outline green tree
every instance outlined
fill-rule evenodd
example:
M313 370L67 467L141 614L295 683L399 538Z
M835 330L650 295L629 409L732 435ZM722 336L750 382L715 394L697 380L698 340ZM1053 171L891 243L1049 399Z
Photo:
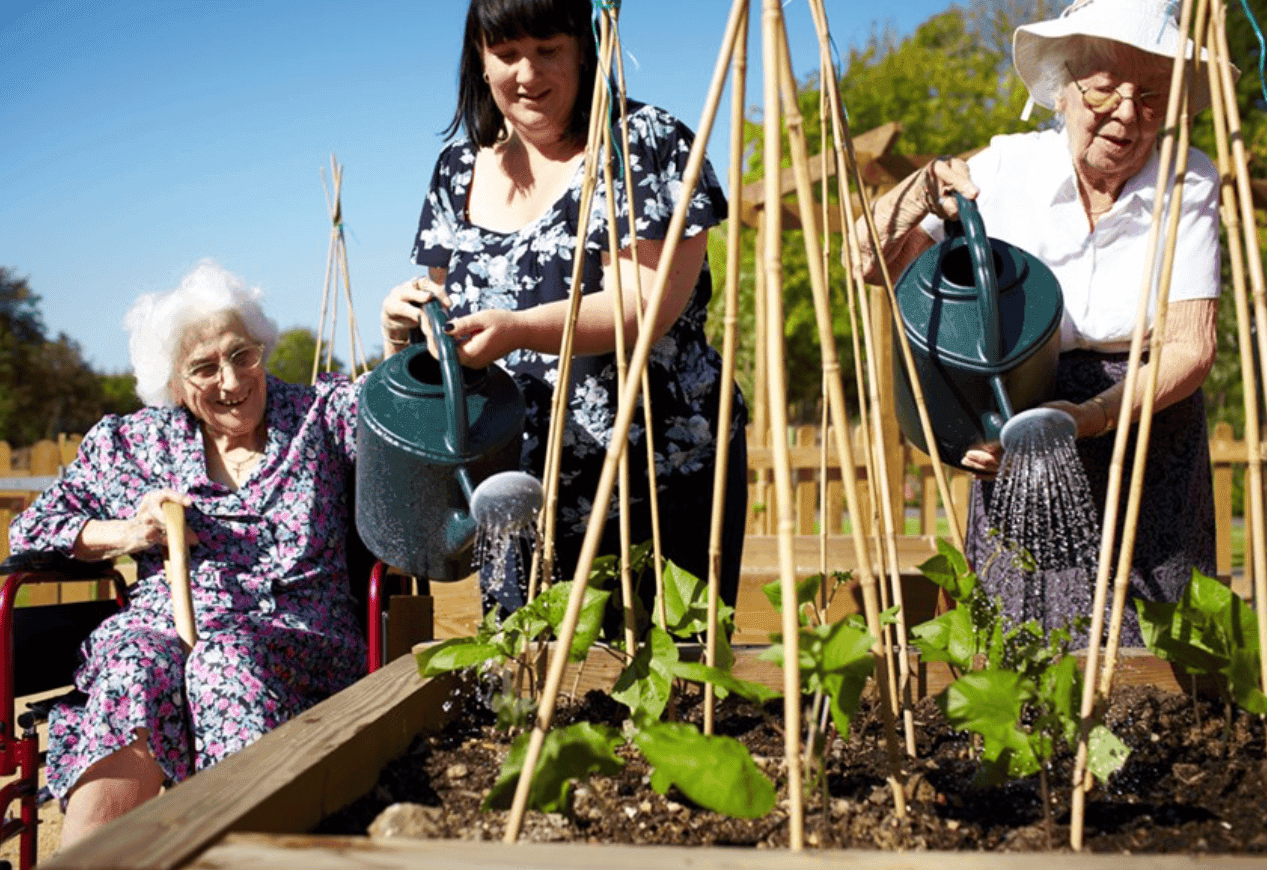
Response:
M134 393L134 381L130 375L98 375L84 360L80 346L64 334L48 338L39 308L40 297L31 290L27 279L10 269L0 267L0 438L20 447L43 438L55 437L58 433L84 433L106 413L127 413L141 406Z
M292 383L306 384L311 382L313 363L317 345L316 333L311 329L304 327L295 327L282 332L275 348L267 363L267 370L275 376ZM343 362L334 356L330 370L344 372ZM319 371L326 372L325 357L325 349L323 346Z

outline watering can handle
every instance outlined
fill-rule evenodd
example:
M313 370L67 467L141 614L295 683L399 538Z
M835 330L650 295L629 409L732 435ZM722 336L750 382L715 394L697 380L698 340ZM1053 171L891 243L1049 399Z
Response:
M463 379L455 342L443 329L448 320L447 314L438 300L433 298L422 307L430 323L432 335L439 354L439 364L444 385L446 409L448 414L446 440L449 450L454 454L460 456L466 452L468 421Z
M999 296L991 246L975 202L955 191L954 196L958 206L960 220L972 263L982 327L982 335L980 347L983 363L999 363L1002 354L1001 319L999 312Z

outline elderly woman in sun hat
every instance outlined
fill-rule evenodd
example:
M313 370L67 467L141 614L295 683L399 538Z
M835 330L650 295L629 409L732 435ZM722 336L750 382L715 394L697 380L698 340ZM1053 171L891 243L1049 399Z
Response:
M1173 4L1154 0L1081 0L1057 18L1019 27L1014 34L1013 60L1033 102L1055 111L1064 128L997 137L969 160L939 158L876 202L882 256L894 276L944 235L942 221L957 215L953 191L975 200L988 234L1031 252L1052 269L1061 284L1064 305L1054 406L1071 414L1077 425L1077 447L1102 519L1113 439L1108 437L1125 402L1138 420L1148 371L1142 370L1134 396L1125 396L1123 384L1145 262L1155 192L1160 182L1158 143L1169 96L1172 65L1180 40ZM1192 148L1188 155L1163 352L1144 366L1159 365L1142 512L1136 532L1130 594L1149 600L1176 601L1195 569L1214 571L1213 502L1202 384L1215 358L1217 300L1220 293L1218 175L1207 156ZM1039 618L1049 629L1090 611L1093 574L1029 575L996 559L981 580L1013 618ZM998 548L985 523L993 484L980 479L973 486L967 545L969 560L981 571ZM987 478L998 470L1001 448L991 443L967 452L963 463ZM1208 89L1200 78L1190 82L1190 107L1194 114L1209 105ZM1133 608L1128 608L1123 644L1142 644ZM874 251L866 251L871 275L879 271Z
M279 333L260 305L260 293L214 263L202 262L171 292L143 295L126 315L138 394L148 407L128 416L107 416L89 431L64 475L11 524L12 551L50 550L88 561L130 555L138 570L127 607L101 624L85 642L75 684L87 696L83 704L58 704L50 717L47 775L51 791L66 800L62 842L66 846L159 792L165 781L179 781L231 754L296 714L354 681L364 671L365 647L349 593L345 546L349 517L346 493L356 449L357 386L343 376L326 375L315 386L288 384L267 374L263 365ZM162 505L170 500L184 506L191 540L190 583L199 641L186 658L174 625L170 588L162 563L166 552Z

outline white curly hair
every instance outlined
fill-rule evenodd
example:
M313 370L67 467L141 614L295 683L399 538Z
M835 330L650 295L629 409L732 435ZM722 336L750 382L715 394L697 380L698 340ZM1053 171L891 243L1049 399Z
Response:
M266 316L260 302L263 295L261 289L248 287L243 280L208 258L199 262L182 280L177 288L165 292L144 294L135 301L124 318L124 325L129 335L130 358L136 379L136 391L139 398L148 406L173 407L179 403L173 387L175 373L190 330L230 317L236 317L250 337L264 345L267 360L277 343L279 332L276 322Z

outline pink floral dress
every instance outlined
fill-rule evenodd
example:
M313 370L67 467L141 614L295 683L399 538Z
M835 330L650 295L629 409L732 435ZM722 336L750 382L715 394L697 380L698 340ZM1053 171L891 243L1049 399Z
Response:
M85 643L75 685L89 696L84 706L59 705L51 715L47 775L52 793L65 796L91 764L134 741L136 728L148 728L150 748L168 778L176 782L222 759L313 704L352 683L365 671L365 646L348 589L345 543L352 512L346 496L355 458L358 385L338 376L324 376L315 388L291 384L269 377L266 413L269 438L265 456L236 493L208 479L202 434L194 415L182 408L147 408L128 416L107 416L87 434L66 473L11 524L12 550L56 550L67 554L86 520L128 518L145 493L160 487L186 492L194 503L186 510L187 526L200 542L191 548L190 577L199 641L186 660L176 633L161 547L135 554L138 577L127 608L98 627ZM194 737L195 759L187 751L189 733Z

